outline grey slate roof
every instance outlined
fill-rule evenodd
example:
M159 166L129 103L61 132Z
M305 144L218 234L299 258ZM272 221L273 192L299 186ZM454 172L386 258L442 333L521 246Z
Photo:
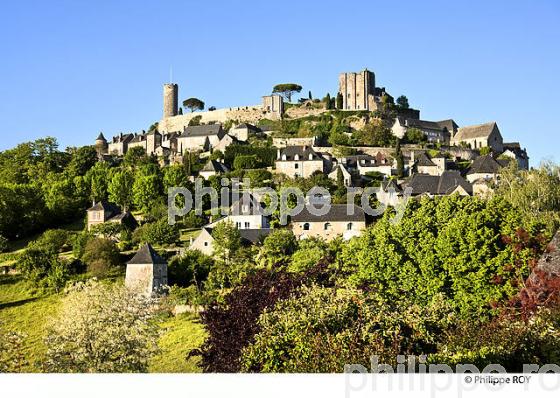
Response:
M258 243L273 231L270 229L239 229L239 231L241 238L245 243L254 244Z
M106 201L100 201L95 203L92 207L88 208L87 211L98 211L103 210L111 212L115 214L120 213L120 208L116 204Z
M555 235L549 244L546 251L539 260L537 267L551 273L560 274L560 229Z
M106 141L106 140L102 132L101 131L96 140Z
M132 259L127 262L127 264L165 264L167 263L153 248L150 244L144 244L137 252Z
M280 150L280 159L277 160L283 160L283 155L286 155L286 161L293 161L296 155L298 155L300 161L306 160L310 160L308 156L312 155L312 160L318 160L322 159L320 155L311 148L311 146L288 146Z
M434 195L444 195L451 194L457 187L461 186L467 193L472 194L473 191L472 186L468 181L464 179L458 171L454 170L448 170L443 172L440 176L435 176L424 174L415 174L406 186L412 188L412 196L420 195L424 193L428 193Z
M456 136L453 138L456 140L461 140L477 138L484 138L488 137L497 126L496 122L490 122L482 124L462 127L458 129Z
M229 171L228 167L222 163L216 160L209 160L206 164L201 170L202 171L209 172L224 173Z
M332 222L341 221L365 221L365 214L362 208L356 205L349 205L353 210L351 215L346 204L332 204L328 213L322 216L317 216L310 213L309 212L306 207L298 214L292 217L292 221L299 222L323 222L334 221Z
M134 134L130 133L126 134L121 134L113 137L112 140L113 143L127 143L131 141L134 137Z
M261 130L257 127L251 124L247 123L243 123L238 125L233 129L242 128L246 128L253 131L257 131Z
M422 152L417 156L416 161L417 166L436 166L436 165L428 156L425 152Z
M381 182L381 187L383 191L387 192L390 187L391 189L391 187L398 193L402 192L402 190L395 181L394 179L388 179L390 180L385 180Z
M467 173L467 175L478 173L487 174L497 174L504 165L501 164L492 157L489 153L488 155L480 156L474 160Z
M214 124L212 125L188 126L181 135L180 137L208 136L216 135L221 139L224 133L220 124Z
M452 133L458 130L459 126L457 125L453 119L445 119L447 120L443 120L435 122L436 123L442 127L444 127L451 133Z

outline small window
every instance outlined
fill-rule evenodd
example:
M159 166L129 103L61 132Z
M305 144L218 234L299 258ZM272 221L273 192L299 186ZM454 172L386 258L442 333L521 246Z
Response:
M205 248L206 247L208 246L208 242L206 240L204 243Z
M244 224L245 228L246 229L250 228L250 223L249 222L245 222Z
M326 230L330 230L331 228L331 224L328 222L324 224L324 228L325 232Z
M304 223L303 226L303 230L309 230L310 228L310 224L308 223Z
M295 169L299 169L299 164L296 163L294 166Z
M241 222L236 222L236 228L239 229L241 228Z
M353 222L352 224L351 222L347 224L347 230L352 230L353 226Z

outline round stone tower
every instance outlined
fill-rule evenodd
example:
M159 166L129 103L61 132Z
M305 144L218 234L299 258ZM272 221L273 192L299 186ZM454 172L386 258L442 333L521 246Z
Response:
M163 95L164 102L163 109L163 119L170 117L178 115L178 85L173 83L164 84Z
M108 149L108 143L104 136L102 132L101 132L95 141L95 147L98 153L98 155L106 154Z

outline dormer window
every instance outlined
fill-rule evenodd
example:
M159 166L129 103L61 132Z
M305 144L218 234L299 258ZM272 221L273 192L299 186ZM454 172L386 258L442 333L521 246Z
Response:
M299 159L299 155L297 154L295 154L294 159L296 161L300 160Z
M347 230L352 230L353 226L353 222L352 224L351 222L347 224Z
M313 160L313 154L309 154L309 160Z

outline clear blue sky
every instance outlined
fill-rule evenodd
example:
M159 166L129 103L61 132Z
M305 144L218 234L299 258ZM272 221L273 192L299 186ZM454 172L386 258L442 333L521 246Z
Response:
M0 7L3 17L0 26L0 150L46 135L56 136L62 147L92 143L101 130L108 137L119 132L143 130L162 116L162 84L169 79L169 67L173 65L173 77L180 87L180 100L195 96L216 107L255 104L278 82L297 82L316 96L336 93L338 72L367 68L375 72L378 86L385 86L393 96L407 95L412 106L421 109L421 117L428 120L455 119L460 126L496 120L506 141L520 141L527 147L533 166L543 159L560 160L559 120L560 104L560 2L554 1L439 1L308 1L195 1L49 1L3 1Z

